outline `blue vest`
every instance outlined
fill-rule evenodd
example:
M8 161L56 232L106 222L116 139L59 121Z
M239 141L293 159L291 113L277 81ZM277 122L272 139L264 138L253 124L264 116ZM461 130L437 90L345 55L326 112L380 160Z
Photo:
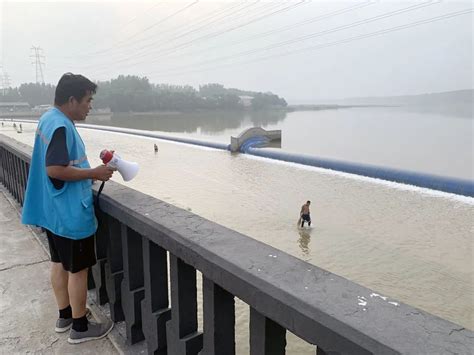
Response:
M67 149L70 161L69 165L79 168L90 168L85 151L85 146L74 125L59 109L53 108L41 116L37 129L30 168L24 204L22 214L22 223L39 226L49 230L56 235L76 240L85 238L94 234L97 228L97 222L95 216L93 204L92 183L90 179L75 181L66 181L61 189L56 189L47 174L46 167L46 154L49 143L56 129L65 127Z

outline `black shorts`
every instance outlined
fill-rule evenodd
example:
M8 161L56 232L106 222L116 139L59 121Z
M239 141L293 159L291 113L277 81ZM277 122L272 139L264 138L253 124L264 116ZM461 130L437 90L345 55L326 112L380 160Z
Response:
M311 220L310 215L308 214L302 214L302 216L301 216L303 221L307 221L310 222Z
M62 263L64 269L72 273L75 273L92 266L96 263L95 244L94 235L80 240L76 240L64 237L58 236L46 229L52 262Z

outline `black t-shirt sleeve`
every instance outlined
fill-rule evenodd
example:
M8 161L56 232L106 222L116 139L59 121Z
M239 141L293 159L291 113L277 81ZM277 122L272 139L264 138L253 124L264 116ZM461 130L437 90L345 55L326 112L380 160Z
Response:
M46 158L46 166L65 166L69 165L69 156L67 148L66 140L65 127L61 127L56 129L52 137L47 149ZM51 182L52 182L56 189L61 189L64 185L64 181L52 178L50 178Z
M65 127L60 127L55 131L51 140L48 147L46 155L46 166L50 166L57 165L65 166L69 165L69 157L66 142Z

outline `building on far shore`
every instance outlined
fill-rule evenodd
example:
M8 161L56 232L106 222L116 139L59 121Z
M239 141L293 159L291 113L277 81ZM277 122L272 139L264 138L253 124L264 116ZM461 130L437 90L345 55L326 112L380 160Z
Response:
M25 102L0 102L0 112L10 112L29 111L31 109L29 104Z
M36 105L32 110L35 112L43 113L52 108L52 105L48 104L44 104L40 105Z
M241 104L245 107L250 107L252 105L252 101L254 97L253 96L249 96L241 95L243 96L239 96L240 100L240 104Z

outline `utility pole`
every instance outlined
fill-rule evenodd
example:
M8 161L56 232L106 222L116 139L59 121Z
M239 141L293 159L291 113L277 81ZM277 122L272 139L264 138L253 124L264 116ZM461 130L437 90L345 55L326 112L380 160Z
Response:
M44 84L44 81L43 70L42 66L45 65L44 61L45 57L42 53L42 48L40 47L33 46L31 47L32 53L29 57L35 60L31 63L35 65L36 71L36 83L39 83Z

